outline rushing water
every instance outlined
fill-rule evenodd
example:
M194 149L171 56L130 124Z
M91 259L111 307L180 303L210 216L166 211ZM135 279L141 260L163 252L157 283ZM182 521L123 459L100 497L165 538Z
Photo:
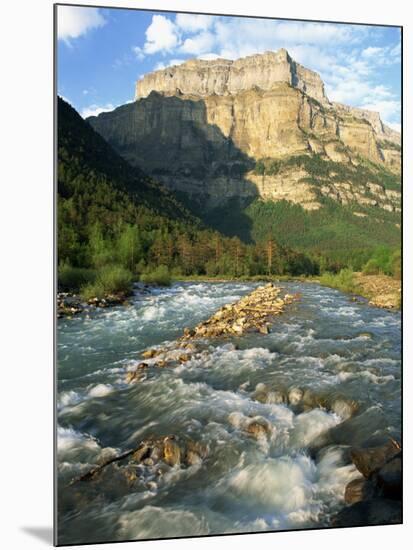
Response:
M207 343L209 351L177 368L156 369L147 379L132 385L125 384L125 372L137 363L141 350L178 338L185 326L193 326L226 303L234 301L251 291L257 284L229 283L181 283L143 295L136 293L130 305L100 310L58 321L58 416L59 544L289 529L327 526L332 515L343 506L344 485L359 475L348 459L348 447L400 434L400 314L353 302L343 293L313 284L282 283L287 292L301 292L301 298L276 320L269 335L254 334ZM186 434L208 445L209 455L202 463L185 468L174 467L159 481L143 484L132 490L117 488L82 501L88 482L77 483L75 495L67 496L67 482L111 454L121 453L149 435ZM316 392L341 395L360 404L356 415L347 421L342 413L318 408L303 412L282 404L263 404L251 398L256 386L263 383L270 388L309 388ZM250 438L238 426L244 417L264 416L273 427L269 441Z

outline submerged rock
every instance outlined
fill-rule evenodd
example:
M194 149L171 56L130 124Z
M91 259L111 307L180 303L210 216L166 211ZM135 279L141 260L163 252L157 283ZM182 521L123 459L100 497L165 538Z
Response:
M163 454L163 458L165 462L171 466L179 465L181 458L181 451L179 446L176 442L172 437L166 437L164 440Z
M332 520L332 526L337 527L363 526L370 525L376 525L397 524L402 523L402 506L400 502L394 500L379 498L358 502L341 510Z
M102 463L94 467L79 477L72 480L67 487L71 487L80 482L91 482L96 491L112 491L114 486L120 494L130 490L130 486L140 483L147 484L154 476L161 477L172 468L185 468L201 463L207 457L209 450L207 446L202 443L183 437L168 435L169 436L151 437L142 441L137 448L125 452L119 455L111 456Z
M268 437L273 433L273 428L269 421L265 418L261 416L248 417L239 412L232 412L228 417L228 422L237 429L241 430L244 433L256 439L259 439Z
M159 352L158 351L158 350L153 349L149 349L142 352L142 357L146 358L147 359L155 357Z
M126 373L125 381L129 384L138 382L138 381L142 379L144 375L143 374L141 371L136 370L134 371L130 371Z
M367 480L363 477L361 477L351 481L346 487L345 490L344 499L347 504L351 504L372 498L374 494L374 486L371 481Z
M399 453L388 461L385 465L380 468L375 477L375 480L383 495L388 498L400 500L402 499L402 454Z
M304 395L304 391L300 388L293 388L289 391L288 396L288 400L291 405L298 405L302 400Z
M127 372L126 375L125 379L126 383L135 383L144 378L145 375L144 372L149 366L146 362L140 362L135 369L135 370Z
M248 434L257 439L268 437L272 431L270 423L264 418L255 418L245 426L245 430Z

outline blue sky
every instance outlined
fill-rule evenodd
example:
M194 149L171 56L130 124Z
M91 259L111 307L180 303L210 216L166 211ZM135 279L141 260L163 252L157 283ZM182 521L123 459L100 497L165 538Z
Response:
M169 65L178 64L190 58L212 59L218 57L234 59L255 53L286 48L295 60L320 74L326 85L326 91L330 100L381 112L382 120L396 129L400 130L400 30L396 28L228 17L209 16L130 10L58 6L58 91L84 116L110 110L133 99L136 80L146 73Z

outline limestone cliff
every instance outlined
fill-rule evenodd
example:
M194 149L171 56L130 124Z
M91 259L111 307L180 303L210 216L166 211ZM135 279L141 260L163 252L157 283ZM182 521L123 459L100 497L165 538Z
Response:
M345 204L355 202L397 211L400 207L400 192L394 184L389 195L378 179L381 167L396 174L400 172L400 136L382 123L378 114L329 102L320 76L294 62L284 49L233 61L221 59L211 61L191 60L181 65L150 73L137 83L135 102L89 119L93 127L131 163L142 167L175 191L181 191L199 199L207 207L214 207L233 197L247 200L253 197L275 200L286 199L310 209L320 208L320 197L325 196ZM285 162L304 155L347 166L347 179L338 177L332 167L332 177L314 178L304 165ZM257 174L256 164L259 159L270 159L284 163L278 174ZM371 163L371 179L363 171L364 185L358 185L357 166L366 162Z
M197 95L201 97L209 96L214 94L219 95L234 94L257 87L263 90L270 90L274 84L281 82L287 83L323 103L329 103L324 91L324 84L318 74L293 61L285 49L281 49L276 52L267 52L263 54L253 55L233 61L224 59L218 59L211 61L192 59L178 66L173 66L147 74L137 82L135 99L146 97L153 91L161 92L167 95L173 95L177 93Z

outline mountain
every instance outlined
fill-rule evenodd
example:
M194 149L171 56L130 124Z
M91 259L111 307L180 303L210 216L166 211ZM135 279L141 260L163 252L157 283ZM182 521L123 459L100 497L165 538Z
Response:
M170 191L143 172L140 168L131 166L63 99L58 98L57 120L58 124L58 258L65 281L59 274L59 283L62 288L77 289L91 277L94 293L100 289L100 277L106 276L106 283L114 284L106 269L126 268L134 278L165 281L171 273L176 276L189 275L218 275L233 276L266 274L270 272L298 274L316 272L319 265L303 254L279 245L271 238L261 245L244 244L237 238L227 238L208 228L184 207Z
M379 114L328 101L320 75L294 62L286 50L282 49L233 61L221 59L211 61L193 60L146 75L136 83L136 101L87 120L130 164L142 167L164 184L208 223L214 223L218 229L254 240L257 233L254 229L256 222L251 212L256 211L258 202L297 205L303 210L303 215L328 208L330 212L337 206L349 213L349 221L359 236L357 246L373 246L378 238L369 238L360 221L368 216L370 224L380 224L384 242L395 245L400 221L400 135L382 123ZM240 217L249 218L250 231L239 225ZM275 227L277 234L283 234L283 227ZM231 226L227 219L237 220Z
M76 177L84 177L88 174L93 174L89 182L96 181L96 192L99 192L99 183L109 185L113 191L131 200L137 205L148 208L159 214L179 219L195 220L188 211L176 198L171 192L152 178L147 176L139 167L132 166L127 162L94 130L83 119L69 103L58 96L58 192L61 197L67 197L72 194L76 185Z
M92 234L96 235L97 228L103 245L104 238L113 239L127 225L138 225L146 230L163 229L167 232L176 230L196 232L200 222L165 187L144 174L139 168L130 166L104 139L87 124L71 105L58 96L57 115L58 137L57 147L58 155L58 180L57 184L58 198L58 253L59 261L81 266L90 264L90 243Z

